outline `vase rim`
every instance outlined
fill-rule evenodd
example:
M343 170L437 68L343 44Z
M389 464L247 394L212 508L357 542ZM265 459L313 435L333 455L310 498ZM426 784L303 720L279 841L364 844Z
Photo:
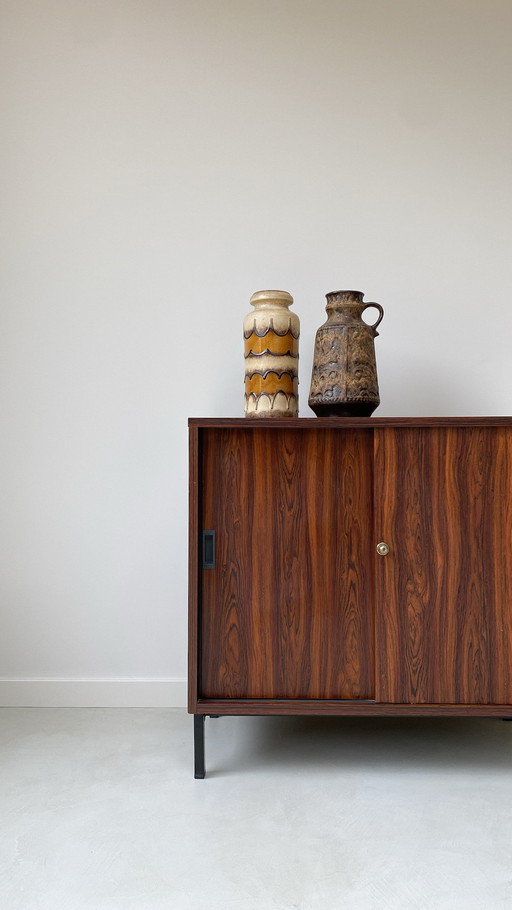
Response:
M326 294L326 297L329 298L336 296L343 295L356 295L362 298L365 293L357 290L335 290L337 291L332 291Z
M269 303L271 302L277 305L283 305L288 306L293 303L293 297L289 292L282 290L261 290L251 295L250 302L253 306L259 303Z

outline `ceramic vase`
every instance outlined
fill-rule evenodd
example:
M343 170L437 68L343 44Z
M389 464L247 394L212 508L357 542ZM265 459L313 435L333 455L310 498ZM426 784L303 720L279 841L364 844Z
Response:
M364 294L359 291L337 291L326 294L328 319L318 330L316 335L309 405L318 417L370 416L380 403L375 354L374 338L378 335L377 328L385 313L379 303L363 303ZM374 306L379 312L379 317L372 326L362 320L363 311Z
M251 295L250 302L254 309L244 318L245 378L245 416L249 418L289 418L298 416L298 352L300 325L298 316L288 310L294 299L287 291L265 290Z

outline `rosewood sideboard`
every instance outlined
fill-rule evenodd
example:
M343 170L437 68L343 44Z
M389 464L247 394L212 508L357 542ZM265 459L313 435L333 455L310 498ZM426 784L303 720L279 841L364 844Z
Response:
M206 715L383 715L512 717L512 417L485 418L190 419L189 712L194 714L195 776L205 777L204 720Z

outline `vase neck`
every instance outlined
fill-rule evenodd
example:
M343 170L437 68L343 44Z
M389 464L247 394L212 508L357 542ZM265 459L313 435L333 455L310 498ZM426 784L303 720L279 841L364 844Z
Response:
M326 307L326 311L330 319L331 318L344 316L359 319L364 307L363 298L365 293L357 291L336 291L326 295L327 302Z

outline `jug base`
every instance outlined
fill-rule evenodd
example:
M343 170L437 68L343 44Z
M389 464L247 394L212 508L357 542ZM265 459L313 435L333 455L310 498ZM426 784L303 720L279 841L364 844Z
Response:
M309 405L317 417L329 418L330 417L366 417L370 416L378 406L379 402L374 402L352 401L354 402L324 403L317 403Z

